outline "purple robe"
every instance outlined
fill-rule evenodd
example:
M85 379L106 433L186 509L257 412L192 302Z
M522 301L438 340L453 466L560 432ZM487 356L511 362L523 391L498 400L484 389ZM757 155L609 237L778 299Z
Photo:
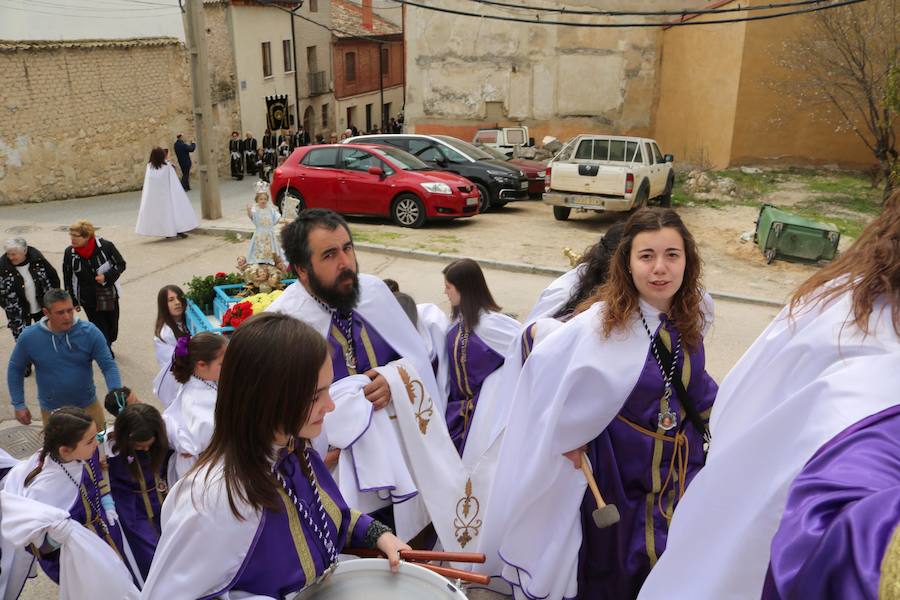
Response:
M110 545L127 566L130 566L124 555L122 532L118 524L110 525L106 512L100 501L101 493L99 483L102 476L99 460L99 450L95 450L94 454L84 466L78 494L73 504L69 509L70 517L98 535L103 540ZM59 549L46 554L40 554L33 545L29 549L37 558L46 575L57 584L59 583ZM106 525L108 536L100 523L101 518ZM96 514L95 507L99 507L99 515Z
M279 510L264 509L259 527L237 576L227 589L276 598L300 591L329 567L329 555L320 538L286 494L279 494ZM310 482L301 467L302 457L282 451L277 463L278 468L294 494L308 509L317 526L326 530L338 554L345 546L362 547L372 518L355 510L349 509L341 496L337 486L318 454L310 448L310 459L319 487L321 500L329 517L323 524ZM214 598L226 590L221 590L205 598Z
M469 334L464 365L461 329L461 321L457 321L448 331L446 336L447 354L450 359L450 389L446 412L446 418L449 434L460 455L463 454L466 440L474 415L482 386L487 377L503 365L504 357L492 349L471 330Z
M130 468L131 461L121 455L111 456L107 460L111 491L119 518L119 522L131 549L142 576L146 579L160 536L160 510L167 490L166 477L166 460L161 464L159 473L152 473L149 452L136 451L136 464L141 473L143 484L136 479Z
M594 476L605 502L617 505L621 518L619 523L601 530L594 525L592 514L597 507L592 492L587 491L581 506L583 540L579 556L578 579L578 599L586 600L635 598L645 579L665 548L670 516L680 497L681 481L672 481L679 469L671 470L675 443L658 440L635 429L620 418L673 440L678 429L687 437L687 457L684 482L685 488L705 463L702 433L697 431L687 418L674 388L670 403L671 409L679 414L678 427L668 432L658 429L658 418L664 385L660 370L652 351L648 350L643 370L619 414L600 435L588 444L587 453L593 467ZM702 346L690 355L690 379L687 390L705 422L717 393L717 385L705 371L705 353ZM679 355L678 366L684 370L684 352ZM661 502L667 516L659 508L661 491ZM675 330L669 321L668 329Z
M815 598L861 599L878 597L882 560L900 520L900 406L894 406L861 420L836 436L816 452L792 483L779 528L772 541L770 561L762 595L763 600L781 600Z
M346 363L344 346L346 342L344 331L346 327L346 320L341 321L333 312L327 339L330 345L334 372L334 382L353 374L363 374L370 369L383 366L401 357L370 324L356 311L352 311L352 328L353 348L356 360L356 369L351 373ZM343 322L344 328L339 324Z

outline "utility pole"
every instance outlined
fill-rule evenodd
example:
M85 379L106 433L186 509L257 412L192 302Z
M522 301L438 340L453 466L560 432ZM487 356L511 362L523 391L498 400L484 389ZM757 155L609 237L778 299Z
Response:
M222 215L215 150L212 131L213 119L206 35L205 13L203 7L203 0L184 0L186 9L184 15L185 38L190 57L192 89L192 109L199 150L199 168L202 214L203 219L219 219Z
M302 123L300 111L300 105L299 84L298 80L299 72L299 65L297 61L295 25L294 21L296 11L302 7L304 3L300 2L297 6L290 10L292 49L294 73L293 77L295 96L295 117L297 130ZM305 131L306 135L310 135L308 131Z

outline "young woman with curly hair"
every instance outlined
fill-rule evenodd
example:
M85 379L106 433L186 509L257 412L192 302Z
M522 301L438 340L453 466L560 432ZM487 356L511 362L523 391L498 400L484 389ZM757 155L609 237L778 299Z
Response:
M525 362L518 383L485 523L499 543L500 560L492 575L500 575L526 597L561 598L633 598L665 547L669 521L686 487L704 464L707 420L718 387L705 370L703 335L707 318L702 306L701 261L693 238L677 214L670 209L642 209L628 218L609 266L609 276L583 310L536 347ZM621 520L602 530L595 525L591 514L598 508L583 473L590 471L607 503L616 505Z

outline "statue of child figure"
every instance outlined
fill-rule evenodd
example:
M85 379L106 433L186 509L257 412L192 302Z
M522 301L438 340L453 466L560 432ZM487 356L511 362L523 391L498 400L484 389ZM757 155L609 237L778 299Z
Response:
M276 235L275 226L281 219L281 215L277 208L268 204L269 199L267 190L258 186L255 198L255 205L248 204L246 208L248 216L254 225L255 230L251 239L246 259L248 263L276 265L284 260L284 255Z

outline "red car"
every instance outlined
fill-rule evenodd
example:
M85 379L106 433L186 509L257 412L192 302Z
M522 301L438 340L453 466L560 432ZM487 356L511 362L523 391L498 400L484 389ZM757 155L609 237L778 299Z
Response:
M529 196L540 198L545 190L545 177L547 170L546 163L538 161L520 158L511 158L500 150L494 147L481 144L474 144L475 146L500 160L503 160L523 171L528 181L528 190Z
M298 210L305 208L328 208L343 214L390 216L398 226L419 228L429 219L469 217L478 214L479 196L477 188L468 180L449 172L435 170L405 151L392 147L362 144L307 145L296 149L274 173L270 189L273 202L281 209L285 193L289 190L292 195L300 199Z

